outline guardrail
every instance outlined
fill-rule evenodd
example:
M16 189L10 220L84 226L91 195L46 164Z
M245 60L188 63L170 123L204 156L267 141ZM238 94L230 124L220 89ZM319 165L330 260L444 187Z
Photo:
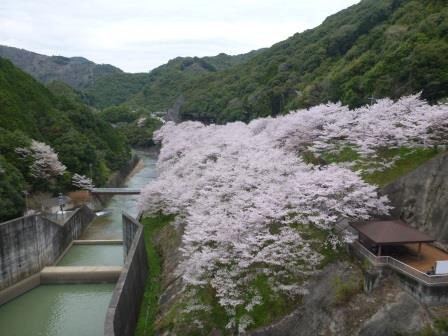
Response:
M351 244L351 245L357 253L364 257L374 266L378 267L382 267L387 266L396 271L409 277L410 277L427 286L435 286L448 285L448 275L429 275L402 262L392 257L388 256L376 256L360 243L356 241Z
M94 188L90 190L91 194L100 195L134 195L139 194L141 193L141 189L137 188Z

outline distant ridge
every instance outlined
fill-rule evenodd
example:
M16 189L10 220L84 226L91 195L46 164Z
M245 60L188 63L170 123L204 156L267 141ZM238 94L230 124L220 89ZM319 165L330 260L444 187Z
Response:
M48 56L17 48L5 46L0 46L0 56L9 60L15 65L35 78L44 83L48 83L55 80L65 82L77 90L81 90L89 85L99 77L101 76L119 73L123 71L109 64L97 64L83 57L73 57L69 58L61 56Z
M83 57L48 56L22 49L0 45L0 57L7 59L22 70L26 72L44 84L48 84L54 81L62 82L81 92L84 102L97 108L104 108L127 103L135 107L144 107L153 110L166 110L175 104L176 100L188 86L191 81L203 75L228 69L235 65L244 63L263 50L262 49L243 54L233 56L222 53L215 56L197 57L177 57L147 73L127 73L118 68L108 64L97 64Z

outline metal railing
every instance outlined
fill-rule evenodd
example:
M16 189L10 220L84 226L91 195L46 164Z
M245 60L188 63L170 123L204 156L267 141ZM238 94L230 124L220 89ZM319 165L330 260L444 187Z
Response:
M373 266L380 267L387 266L394 270L398 272L414 279L427 286L448 285L448 274L440 275L430 275L423 272L390 256L377 256L367 249L367 248L357 241L352 243L352 246L356 252L369 261Z
M104 194L119 195L130 195L139 194L141 193L141 189L137 188L94 188L89 191L93 194L100 194L106 195Z

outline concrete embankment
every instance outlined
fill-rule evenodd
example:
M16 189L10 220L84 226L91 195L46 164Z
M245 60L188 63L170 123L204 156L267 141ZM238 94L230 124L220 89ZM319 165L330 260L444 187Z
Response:
M70 245L72 241L78 239L86 227L96 215L86 205L74 211L70 217L62 224L54 222L39 215L34 215L20 218L0 224L0 264L1 268L0 277L0 290L7 288L32 275L37 273L42 269L47 266L53 265L55 262Z
M407 175L390 184L383 188L382 193L388 196L394 208L393 212L393 216L402 218L408 223L425 231L437 238L440 247L448 250L448 174L448 151L437 156Z
M118 279L123 269L121 266L50 266L44 268L40 272L29 277L1 291L0 292L0 305L4 304L25 293L43 284L61 284L74 283L78 284L85 283L115 283Z
M135 327L137 322L147 277L148 275L148 267L146 251L143 233L143 227L137 220L126 214L123 214L123 231L125 255L125 260L124 269L120 276L114 291L106 316L104 327L104 336L129 336L134 335Z

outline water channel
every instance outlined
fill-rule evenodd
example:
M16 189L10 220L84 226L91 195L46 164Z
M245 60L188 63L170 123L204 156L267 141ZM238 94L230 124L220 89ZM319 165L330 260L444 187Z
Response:
M0 336L96 336L103 335L104 318L115 284L66 284L62 285L42 285L33 289L0 307ZM100 239L122 239L122 210L135 217L138 211L137 207L138 195L123 196L118 194L112 198L104 210L107 214L96 218L89 226L82 238L87 240ZM123 250L121 245L74 245L59 262L57 266L114 266L123 264ZM141 188L157 176L155 166L157 157L155 153L138 152L142 160L125 182L125 187L136 188Z

